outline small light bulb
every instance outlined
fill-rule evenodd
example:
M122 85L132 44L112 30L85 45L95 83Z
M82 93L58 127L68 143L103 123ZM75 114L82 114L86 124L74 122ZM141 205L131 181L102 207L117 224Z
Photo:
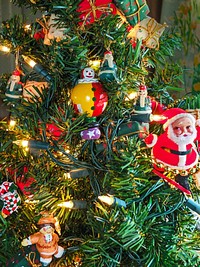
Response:
M22 55L23 58L26 63L32 68L34 68L34 67L37 63L33 60L27 56Z
M28 146L28 141L26 140L15 140L17 141L13 141L13 143L19 146L21 146L27 148Z
M60 207L64 207L67 208L72 209L74 205L73 201L65 201L67 202L63 202L57 205Z
M65 178L66 180L71 178L71 176L69 172L68 173L64 173L63 176L64 180Z
M49 148L49 143L36 140L15 140L17 141L13 141L13 143L19 146L21 146L25 148L40 149L41 149L45 150Z
M9 130L15 129L14 128L16 124L16 121L14 119L10 119L9 124Z
M98 196L99 199L103 202L110 206L115 205L119 206L120 207L125 207L126 209L126 202L118 198L111 195L106 195L108 196Z
M98 196L99 200L109 205L110 206L114 204L114 197L112 196Z
M87 202L84 200L72 200L68 201L62 202L57 205L60 207L62 207L70 209L86 209L87 207Z
M154 114L156 115L151 114L150 119L152 121L158 121L158 122L166 119L167 118L163 115L158 115Z
M9 48L5 46L1 46L0 44L0 49L2 52L6 52L6 53L10 52L10 48Z
M135 99L137 96L137 92L133 92L129 93L125 98L125 101L129 101Z
M32 25L28 24L24 26L25 31L30 31L31 30L31 26Z
M101 61L99 60L90 60L89 62L89 66L91 66L94 70L98 70L100 67Z

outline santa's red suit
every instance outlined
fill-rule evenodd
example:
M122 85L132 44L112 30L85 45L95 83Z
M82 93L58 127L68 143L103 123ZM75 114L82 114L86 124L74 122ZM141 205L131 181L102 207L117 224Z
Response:
M200 127L195 125L196 121L194 117L190 114L183 110L179 108L173 108L163 113L166 118L164 122L163 129L164 127L165 132L159 136L152 134L150 134L145 140L148 147L152 147L152 157L153 161L156 165L160 166L160 162L164 168L167 167L178 170L182 171L188 170L192 168L197 164L199 157L197 149L195 145L195 141L200 139ZM194 128L196 129L196 133L191 143L187 144L183 142L179 143L174 140L170 137L169 130L168 128L172 126L170 125L178 119L183 118L188 117L192 123Z
M154 159L157 163L161 163L173 169L182 170L187 170L193 167L197 164L199 156L196 148L194 144L190 144L186 145L182 144L179 145L174 142L170 139L169 138L166 132L165 132L158 137L156 143L152 149L152 155ZM200 138L200 133L199 131L198 137Z

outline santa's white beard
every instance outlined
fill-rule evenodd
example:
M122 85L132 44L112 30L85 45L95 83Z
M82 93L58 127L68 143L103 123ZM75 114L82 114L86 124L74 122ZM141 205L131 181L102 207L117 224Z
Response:
M197 131L195 127L193 127L193 133L187 133L187 136L186 133L180 134L182 135L177 136L174 134L173 129L171 125L169 125L167 133L169 139L176 143L178 145L187 145L193 143L197 136Z

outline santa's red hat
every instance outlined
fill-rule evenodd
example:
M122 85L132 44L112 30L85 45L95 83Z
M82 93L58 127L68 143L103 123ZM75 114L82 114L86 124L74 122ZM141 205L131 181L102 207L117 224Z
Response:
M162 121L163 125L163 129L166 130L166 128L178 119L181 118L186 118L186 117L190 119L193 124L195 125L195 121L196 121L194 117L194 116L189 113L188 113L184 110L180 108L173 108L169 109L163 112L163 114L162 115L166 118Z
M21 72L19 70L15 69L12 74L12 75L19 76L21 75Z
M112 55L112 52L111 51L108 51L104 52L104 55L108 55L106 54L110 55L108 54Z
M139 90L142 91L147 91L147 89L146 85L141 84L139 87Z

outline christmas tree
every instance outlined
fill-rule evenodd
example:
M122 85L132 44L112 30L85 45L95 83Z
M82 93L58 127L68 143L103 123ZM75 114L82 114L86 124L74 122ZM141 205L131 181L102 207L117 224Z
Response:
M184 88L182 81L182 69L173 57L175 50L181 48L181 38L177 29L158 22L149 16L149 8L145 0L132 1L96 0L71 1L12 0L14 4L25 7L39 16L28 28L26 19L16 16L2 23L0 33L0 48L2 54L8 51L14 55L16 66L12 73L2 75L0 81L1 97L10 116L0 122L0 153L1 183L0 192L1 208L0 223L1 229L0 258L1 266L76 266L121 267L199 266L200 261L199 226L200 209L198 196L200 185L199 179L198 150L199 111L200 101L198 94L177 99L173 96ZM178 137L181 130L191 136L188 148L177 141L182 150L167 148L171 141L166 132L171 127ZM161 149L157 146L162 134L163 138ZM185 158L190 155L189 164ZM177 158L182 158L181 162L177 162Z

